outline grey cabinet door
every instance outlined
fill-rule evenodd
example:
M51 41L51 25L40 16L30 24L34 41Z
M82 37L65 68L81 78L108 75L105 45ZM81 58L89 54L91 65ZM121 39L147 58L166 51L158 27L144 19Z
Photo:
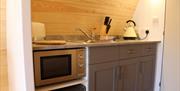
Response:
M148 57L144 57L140 60L142 60L140 63L140 67L141 69L140 73L139 88L140 88L139 91L153 91L154 87L154 83L155 69L155 56L146 56Z
M115 91L115 84L116 78L115 80L117 73L116 75L117 70L116 72L117 66L116 68L117 63L115 62L111 63L104 63L100 64L90 65L89 74L89 91Z
M118 72L119 74L118 78L118 82L117 86L118 84L117 88L118 86L117 90L118 89L117 91L137 91L138 82L139 70L139 59L126 59L128 60L121 61L120 64Z

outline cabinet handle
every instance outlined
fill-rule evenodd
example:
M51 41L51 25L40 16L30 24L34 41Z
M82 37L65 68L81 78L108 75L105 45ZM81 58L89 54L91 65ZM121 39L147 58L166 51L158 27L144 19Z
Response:
M137 52L134 50L128 50L128 54L135 54Z
M119 73L120 75L119 71L120 67L117 67L116 74L116 80L119 80Z
M118 77L120 81L121 79L122 81L122 67L119 67L119 72L118 70L119 75Z
M149 51L147 52L152 51L152 48L150 47L145 50Z
M141 61L139 69L140 74L144 73L142 72L143 68L142 70L142 65L143 65Z
M121 77L121 76L120 72L121 74L120 70L121 72L121 68L122 67L118 66L115 71L115 79L113 83L114 83L113 87L113 91L118 91L118 88L119 80L123 79Z
M114 75L115 79L113 81L113 91L117 91L118 89L118 81L119 71L119 67L115 68L114 72L115 70L115 77Z

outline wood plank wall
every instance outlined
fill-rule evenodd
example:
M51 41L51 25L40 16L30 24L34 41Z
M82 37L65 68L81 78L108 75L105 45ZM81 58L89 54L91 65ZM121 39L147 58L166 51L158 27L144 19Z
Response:
M6 22L6 18L5 20L6 16L6 0L0 0L0 91L8 91L8 79L7 68L6 53L6 39L5 34L6 36L6 30L5 32L6 28L5 29Z
M76 31L75 32L76 28L88 29L91 28L96 28L96 34L102 34L102 31L104 31L104 24L103 26L104 18L105 16L109 16L113 18L112 22L111 26L112 26L109 34L112 35L122 35L126 23L125 22L129 19L131 19L134 12L137 4L139 0L32 0L32 21L40 22L45 23L46 27L46 31L47 35L70 35L81 34L80 32Z
M6 17L5 13L6 15L5 9L6 11L5 6L6 8L6 4L5 0L0 0L0 50L4 50L6 48L5 45L6 47L5 43L6 45L5 40L5 33L6 35L5 30L5 20L6 22L5 15Z

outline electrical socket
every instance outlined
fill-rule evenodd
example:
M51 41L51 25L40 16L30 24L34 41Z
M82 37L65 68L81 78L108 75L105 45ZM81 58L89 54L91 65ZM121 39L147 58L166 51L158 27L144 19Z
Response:
M147 30L145 32L147 36L149 34L149 30Z

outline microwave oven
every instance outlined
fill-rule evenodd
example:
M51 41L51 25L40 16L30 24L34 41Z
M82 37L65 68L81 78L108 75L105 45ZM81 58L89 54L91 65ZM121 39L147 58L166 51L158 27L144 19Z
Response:
M82 78L84 75L85 77L85 49L66 49L62 50L51 50L35 51L33 52L34 74L35 82L35 86L40 86L52 84L60 82L68 81L70 80Z

